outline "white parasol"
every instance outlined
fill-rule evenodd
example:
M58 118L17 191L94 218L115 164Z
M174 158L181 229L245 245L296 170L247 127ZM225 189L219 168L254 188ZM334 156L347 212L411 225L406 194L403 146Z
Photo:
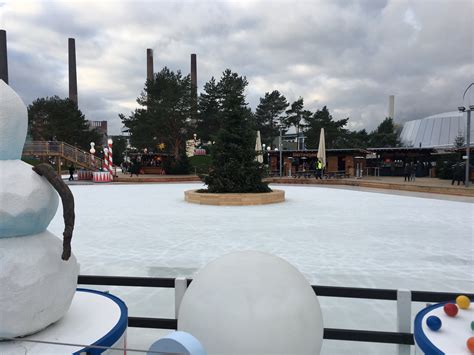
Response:
M257 135L255 149L257 153L255 160L256 160L260 163L263 163L263 156L261 140L260 131L257 131Z
M324 128L321 128L319 145L317 155L317 157L320 161L321 159L323 170L326 166L326 158L325 139Z

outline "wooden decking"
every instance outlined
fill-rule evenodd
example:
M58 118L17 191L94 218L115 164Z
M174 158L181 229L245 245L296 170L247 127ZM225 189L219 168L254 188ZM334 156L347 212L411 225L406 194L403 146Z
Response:
M95 171L103 166L103 159L94 156L88 152L84 151L65 142L51 141L34 141L25 143L22 155L24 157L33 157L42 159L54 164L58 173L60 173L62 160L66 165L62 168L67 168L67 164L73 164L78 167Z

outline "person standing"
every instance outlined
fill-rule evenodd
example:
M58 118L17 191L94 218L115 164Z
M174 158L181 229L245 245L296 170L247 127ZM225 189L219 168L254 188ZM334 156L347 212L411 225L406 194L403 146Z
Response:
M410 169L410 179L411 181L415 181L417 165L417 163L413 162L412 164L411 162Z
M69 167L69 169L68 169L70 174L69 181L73 181L74 180L74 176L73 175L75 171L75 168L73 164L72 163Z
M317 166L317 178L322 179L322 163L320 159L319 158L316 164Z
M453 174L452 185L454 185L454 182L457 181L457 185L459 186L462 181L464 185L465 183L463 179L464 167L462 163L459 162L454 165L453 166Z
M140 171L141 167L139 162L138 159L134 161L133 162L129 170L130 170L130 177L131 177L135 174L138 178Z
M407 161L404 166L404 180L405 182L410 181L410 165Z

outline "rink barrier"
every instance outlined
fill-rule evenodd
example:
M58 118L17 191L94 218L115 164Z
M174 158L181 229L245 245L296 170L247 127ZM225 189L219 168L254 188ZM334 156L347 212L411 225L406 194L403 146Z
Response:
M414 344L413 332L411 333L411 302L436 303L454 300L460 293L474 299L474 294L461 292L454 293L450 292L416 291L389 289L363 288L312 285L311 287L318 297L330 297L397 301L397 332L350 329L324 328L324 339L331 340L368 342L375 343L398 344L400 354L409 354L410 346ZM175 288L175 317L178 313L179 306L186 289L191 283L193 279L178 278L133 277L114 276L79 275L78 280L79 284L110 286L169 288ZM153 318L128 316L128 327L164 329L177 330L177 319L169 318Z
M92 180L93 178L93 172L89 170L78 170L77 173L78 180Z
M93 182L95 183L112 182L113 178L113 176L107 171L100 171L98 172L93 172L92 179Z

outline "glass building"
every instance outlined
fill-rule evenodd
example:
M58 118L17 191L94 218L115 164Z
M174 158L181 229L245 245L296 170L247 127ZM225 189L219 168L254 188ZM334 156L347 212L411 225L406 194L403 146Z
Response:
M433 115L422 119L407 121L404 125L400 137L402 144L407 147L440 148L445 148L454 147L454 143L457 136L462 135L466 140L466 132L467 114L456 111ZM474 121L471 117L471 130L470 134L471 146L474 142Z

